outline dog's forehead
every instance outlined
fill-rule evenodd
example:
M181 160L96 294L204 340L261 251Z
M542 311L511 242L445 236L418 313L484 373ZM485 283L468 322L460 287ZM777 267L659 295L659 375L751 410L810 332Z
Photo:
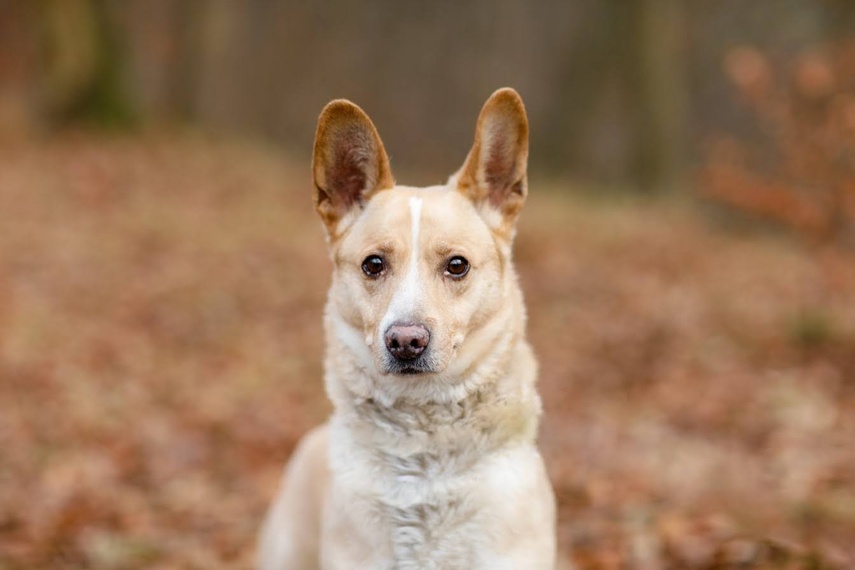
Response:
M400 185L388 191L381 192L375 195L368 205L365 212L368 216L375 215L397 217L402 216L408 219L412 217L413 204L418 203L420 212L431 215L437 212L449 212L463 207L467 200L459 192L447 186L413 187Z
M367 204L363 213L354 225L350 238L357 242L374 241L395 241L407 245L411 240L411 236L416 235L419 242L442 238L450 240L461 239L471 240L490 239L489 230L470 201L456 189L445 186L434 186L422 188L403 186L397 186L393 189L377 193Z

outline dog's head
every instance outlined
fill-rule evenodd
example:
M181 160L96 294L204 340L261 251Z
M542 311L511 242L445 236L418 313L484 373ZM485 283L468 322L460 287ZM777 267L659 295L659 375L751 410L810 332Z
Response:
M527 194L528 123L522 101L514 89L500 89L489 98L478 117L474 144L462 168L443 186L416 188L396 185L382 141L368 116L352 102L339 99L328 104L319 118L313 161L315 207L326 227L334 270L328 311L334 315L330 350L352 350L363 368L374 374L400 380L460 376L496 349L514 318L523 318L510 309L519 304L515 275L510 265L510 253L516 219Z

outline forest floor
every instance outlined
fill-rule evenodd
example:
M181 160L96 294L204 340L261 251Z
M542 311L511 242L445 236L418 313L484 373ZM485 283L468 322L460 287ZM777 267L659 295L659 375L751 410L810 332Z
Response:
M254 537L284 465L299 436L330 413L321 382L322 309L331 272L320 224L311 209L308 164L290 162L268 147L193 138L74 136L43 142L0 145L0 569L67 568L248 568L252 562ZM855 554L855 257L844 252L809 247L783 237L714 227L692 204L582 198L558 185L538 185L535 179L519 231L515 256L529 307L529 332L540 362L540 387L546 406L540 441L559 500L559 547L577 569L756 568L848 568Z

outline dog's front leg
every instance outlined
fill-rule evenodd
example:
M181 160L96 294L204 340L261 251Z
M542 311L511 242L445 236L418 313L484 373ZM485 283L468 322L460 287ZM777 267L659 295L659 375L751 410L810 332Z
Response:
M269 511L260 536L256 567L260 570L315 570L321 568L319 558L320 550L321 516L329 483L327 453L327 426L322 426L312 431L303 438L293 454L286 469L276 498Z

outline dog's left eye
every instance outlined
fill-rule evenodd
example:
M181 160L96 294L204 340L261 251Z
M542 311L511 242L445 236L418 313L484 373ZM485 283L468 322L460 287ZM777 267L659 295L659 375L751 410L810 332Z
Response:
M470 268L469 262L463 256L455 256L448 261L445 272L451 277L460 278L466 275Z
M383 258L377 255L373 255L366 258L362 263L362 269L365 274L370 277L376 277L382 274L385 269L385 263Z

